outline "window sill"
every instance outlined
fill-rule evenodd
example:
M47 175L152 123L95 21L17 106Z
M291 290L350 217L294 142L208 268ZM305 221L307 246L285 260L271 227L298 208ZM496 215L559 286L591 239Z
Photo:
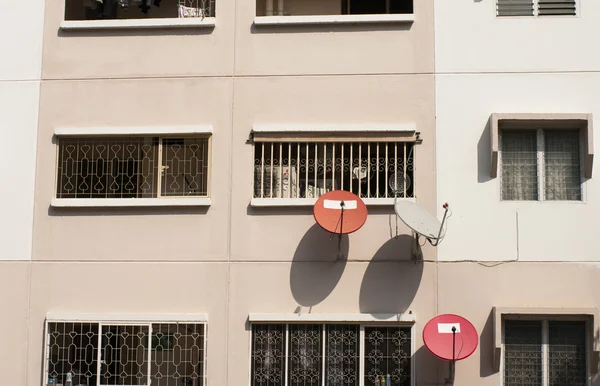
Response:
M316 198L252 198L250 205L253 207L309 207L314 206L317 200ZM394 198L363 198L364 203L368 206L394 206ZM397 199L407 201L416 202L416 198L407 198L405 199Z
M155 198L133 199L52 199L51 206L60 208L77 207L194 207L211 206L211 198L181 198Z
M381 14L379 15L322 15L300 16L261 16L255 17L254 24L259 26L278 25L297 25L342 24L363 24L386 23L412 23L415 19L413 14Z
M98 20L64 21L60 24L60 30L92 30L115 29L128 29L151 28L185 28L208 27L214 27L216 24L216 17L207 17L205 18L165 18L141 19Z

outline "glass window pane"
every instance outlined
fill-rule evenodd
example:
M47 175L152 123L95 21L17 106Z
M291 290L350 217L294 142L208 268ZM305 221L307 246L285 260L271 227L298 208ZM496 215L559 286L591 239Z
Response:
M535 131L531 130L504 130L501 134L501 166L502 190L501 192L502 200L538 200L538 195L537 150L537 136Z
M506 320L504 323L504 386L542 386L542 321L516 321Z
M97 362L99 331L99 327L98 323L85 323L57 322L48 324L48 351L47 384L65 384L68 372L72 374L73 384L92 385L97 385Z
M291 386L317 386L322 384L322 325L314 325L289 325L288 384Z
M256 324L252 326L252 365L251 372L252 376L251 383L254 386L284 386L284 379L283 374L285 367L285 325L280 324L276 325L272 324Z
M202 386L204 382L204 324L190 323L153 323L152 328L151 385L156 386Z
M389 375L391 379L391 385L398 386L409 386L411 383L411 333L410 328L400 327L365 327L364 376L364 385L367 386L375 385L376 379Z
M584 386L587 384L586 375L586 325L585 321L576 322L550 322L549 323L549 386Z
M60 138L58 143L59 147L57 179L57 198L151 198L157 196L156 179L158 143L156 138Z
M204 197L208 196L208 138L168 138L163 140L162 163L161 196L176 196L180 197L195 196L200 196Z
M359 364L360 354L359 325L326 325L326 380L325 384L328 386L358 386L360 373Z
M581 179L580 168L581 164L579 150L579 135L578 131L572 130L547 130L545 133L545 194L546 200L581 200Z

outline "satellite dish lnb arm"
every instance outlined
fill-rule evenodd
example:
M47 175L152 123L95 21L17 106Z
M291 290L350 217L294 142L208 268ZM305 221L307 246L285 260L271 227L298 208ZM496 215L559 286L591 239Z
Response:
M436 246L440 244L441 242L442 233L447 216L449 205L450 204L446 203L442 206L445 210L442 222L441 223L437 238L436 237L435 243L430 241L429 239L431 246Z

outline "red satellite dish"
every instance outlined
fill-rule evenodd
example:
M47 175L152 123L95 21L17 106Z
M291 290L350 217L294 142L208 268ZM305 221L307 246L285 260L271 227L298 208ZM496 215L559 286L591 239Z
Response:
M444 314L431 319L424 328L423 333L423 339L426 346L433 355L445 360L461 360L466 358L473 354L478 345L478 335L474 326L466 319L460 316L452 314ZM453 333L453 327L456 331Z
M363 201L356 195L350 192L339 190L335 190L325 194L318 199L314 206L314 218L319 225L328 232L341 235L353 233L362 227L366 221L367 217L367 208Z

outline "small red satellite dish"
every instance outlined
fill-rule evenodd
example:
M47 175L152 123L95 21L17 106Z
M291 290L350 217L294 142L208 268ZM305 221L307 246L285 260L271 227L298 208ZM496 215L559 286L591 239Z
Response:
M363 226L367 218L367 208L363 201L356 195L350 192L341 190L335 190L325 194L318 199L314 206L314 217L317 223L325 230L331 233L338 234L349 234L355 232Z
M423 339L426 346L433 355L445 360L461 360L466 358L473 354L478 345L478 335L474 326L466 319L460 316L452 314L444 314L431 319L424 328L423 333ZM455 327L455 333L451 330Z

